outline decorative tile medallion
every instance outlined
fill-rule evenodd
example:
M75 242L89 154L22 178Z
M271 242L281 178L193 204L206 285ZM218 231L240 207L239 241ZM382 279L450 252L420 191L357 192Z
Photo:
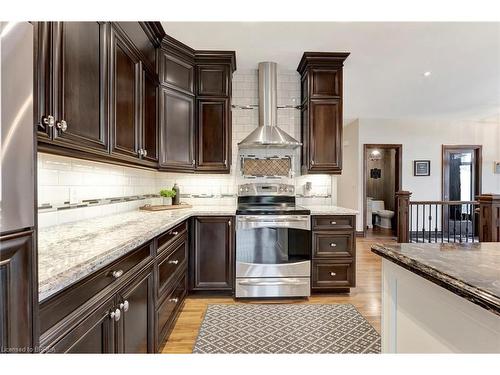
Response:
M243 163L243 174L247 176L289 176L291 168L291 158L274 158L264 159L248 158L244 158Z
M226 305L221 304L208 306L193 352L209 354L222 353L244 353L248 354L271 353L380 353L381 349L380 335L375 330L356 309L353 305L347 304L248 304Z

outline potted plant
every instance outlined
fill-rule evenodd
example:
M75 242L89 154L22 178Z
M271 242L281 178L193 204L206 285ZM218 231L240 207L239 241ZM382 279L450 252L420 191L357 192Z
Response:
M163 204L166 205L171 205L172 203L172 199L176 194L177 193L173 190L168 189L164 189L160 191L160 196L164 197L163 198Z

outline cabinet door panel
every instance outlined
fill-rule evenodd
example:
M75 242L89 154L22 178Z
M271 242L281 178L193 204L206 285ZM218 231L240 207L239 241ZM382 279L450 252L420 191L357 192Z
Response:
M52 23L48 22L34 22L35 63L34 70L35 79L34 90L35 97L33 109L34 115L34 123L37 124L38 139L47 140L52 137L52 128L47 124L48 116L54 117L52 101L52 74L51 70L52 36Z
M77 148L107 150L108 144L108 129L105 112L106 98L106 51L105 40L106 24L97 22L59 22L54 24L53 36L54 44L54 92L55 116L54 139ZM68 125L66 130L60 127L63 121Z
M233 252L234 246L233 221L233 217L195 217L194 250L193 265L195 271L191 273L194 277L193 284L193 290L232 290L233 286L233 261L234 257Z
M311 71L312 77L312 90L311 97L340 97L342 93L341 94L342 84L342 69L329 69L325 68L321 69L318 68Z
M342 123L341 104L340 100L310 100L309 146L309 151L310 155L309 166L310 172L318 171L334 173L340 173L342 165L341 155Z
M144 114L143 137L143 147L147 153L144 158L153 161L158 161L158 137L157 104L157 97L158 87L157 80L149 74L145 72L144 75Z
M33 335L33 297L32 278L32 274L34 251L33 231L28 231L21 233L0 237L0 353L11 348L30 350L34 346Z
M190 94L194 94L194 82L193 78L194 69L192 65L186 62L168 54L163 51L161 53L160 74L161 84L175 88Z
M229 171L229 157L230 153L229 146L229 135L230 131L228 117L228 101L225 99L204 99L198 101L198 122L197 143L198 147L197 160L197 170L214 171L216 172Z
M114 299L109 299L83 319L82 322L73 328L61 339L53 345L42 349L47 352L52 353L71 353L94 354L115 353L115 341L114 339L115 325L113 320L110 316L111 311L114 310Z
M122 313L120 322L118 347L118 351L124 353L147 353L153 351L153 318L154 314L153 293L153 273L150 267L146 275L142 275L129 286L119 294L119 304ZM127 308L121 304L128 304Z
M160 166L166 169L179 170L193 170L195 162L193 149L194 129L194 100L192 96L179 93L168 89L162 88L160 111L160 133L161 155Z
M212 96L223 97L229 95L229 66L225 65L198 65L197 69L198 85L198 95L203 96Z
M112 152L137 157L139 134L139 105L138 100L139 92L140 62L117 32L112 31L112 42L113 46L112 53L112 68L113 80L112 90L113 142Z

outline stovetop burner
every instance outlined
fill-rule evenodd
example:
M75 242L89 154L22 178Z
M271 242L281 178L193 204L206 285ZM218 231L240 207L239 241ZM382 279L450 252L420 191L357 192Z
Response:
M310 215L310 210L296 205L296 200L294 195L288 195L293 189L288 185L268 184L272 187L276 187L275 191L273 195L266 194L265 192L268 191L267 186L255 186L251 184L246 184L245 187L250 187L250 191L238 196L238 205L236 213L238 215Z

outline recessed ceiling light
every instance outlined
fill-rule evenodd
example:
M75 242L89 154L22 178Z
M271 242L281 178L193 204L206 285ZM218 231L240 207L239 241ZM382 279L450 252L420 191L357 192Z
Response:
M429 71L427 71L422 74L426 77L429 77L431 74L431 72Z

